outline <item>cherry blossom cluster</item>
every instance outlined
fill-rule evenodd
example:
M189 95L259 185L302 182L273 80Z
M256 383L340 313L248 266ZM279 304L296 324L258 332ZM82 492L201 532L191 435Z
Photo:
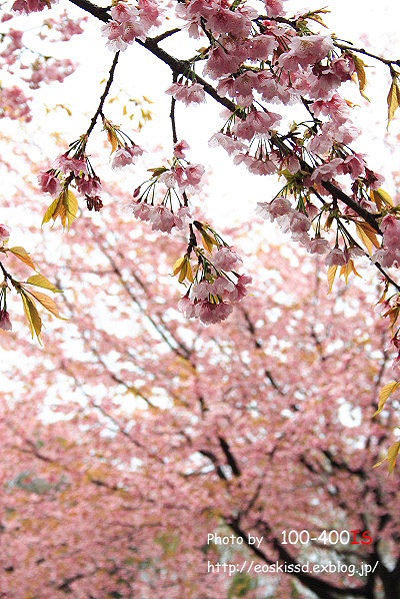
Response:
M40 12L47 8L51 8L51 0L16 0L12 6L12 11L22 14L29 14L33 12Z
M54 198L60 197L68 191L72 184L80 194L84 196L88 210L99 212L103 206L101 196L101 181L94 170L86 150L89 134L87 133L69 145L68 151L57 158L52 168L39 174L39 184L43 192L48 193ZM120 169L133 164L139 156L143 155L143 150L132 141L130 137L103 116L103 126L111 145L113 158L111 165L113 169Z
M137 8L123 1L115 3L111 8L111 15L112 19L102 27L102 35L108 39L106 44L109 49L115 52L124 50L137 39L144 41L152 27L160 26L161 22L161 12L158 3L153 0L139 0Z
M400 221L392 214L388 214L381 220L381 229L383 233L383 238L382 247L373 254L372 260L379 263L381 266L385 267L400 266Z
M0 118L8 118L18 120L22 120L26 122L30 122L32 118L30 107L30 102L31 98L26 97L23 91L19 87L15 86L8 88L4 88L0 86Z
M117 127L107 119L103 117L103 126L107 134L112 147L113 160L112 161L112 168L118 170L135 163L137 158L143 154L143 150L139 145L135 144L131 138L118 127Z
M38 59L32 64L31 68L32 70L29 78L21 78L28 83L31 89L37 89L43 83L47 84L53 81L63 82L65 78L72 74L75 70L76 66L70 59L64 59L60 60L52 58L48 59Z
M186 254L175 263L174 274L179 276L179 282L187 281L189 285L188 290L184 296L177 305L186 318L197 318L206 325L223 321L233 312L234 306L246 296L248 286L252 280L250 276L237 272L242 262L235 249L227 244L216 231L206 224L195 221L191 227L191 239ZM197 245L196 233L201 236L203 247Z
M54 167L44 172L41 172L38 179L42 191L50 194L53 198L57 198L67 190L71 184L84 196L89 210L93 209L98 212L102 207L102 201L100 197L101 187L100 179L96 174L86 153L86 149L87 137L83 135L80 139L70 144L68 151L60 156L55 160Z
M173 160L169 165L149 169L152 173L151 179L144 182L135 189L133 196L134 202L130 207L136 218L151 224L153 229L165 233L171 233L173 228L182 229L186 228L193 219L188 203L188 193L193 193L200 190L205 168L199 164L191 164L185 158L185 153L188 148L187 143L183 140L175 144Z
M48 33L44 36L51 41L69 41L73 36L82 34L84 31L82 24L86 22L87 18L77 20L70 17L65 10L57 19L47 18L44 25L53 32L57 32L59 35L58 39L49 37Z
M166 90L166 94L173 96L176 100L181 101L187 106L191 104L199 104L205 102L205 94L203 86L200 84L195 82L191 82L187 79L181 78L177 82L173 84Z

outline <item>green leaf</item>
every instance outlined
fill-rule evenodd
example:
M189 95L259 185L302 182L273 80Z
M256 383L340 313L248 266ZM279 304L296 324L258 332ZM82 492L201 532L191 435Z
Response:
M379 396L379 402L377 411L374 414L374 416L378 415L383 409L387 400L393 392L397 390L400 386L400 382L392 381L384 386L381 390Z
M26 283L47 289L53 292L54 293L62 293L62 290L59 289L54 285L44 276L40 274L37 274L32 276L27 279Z

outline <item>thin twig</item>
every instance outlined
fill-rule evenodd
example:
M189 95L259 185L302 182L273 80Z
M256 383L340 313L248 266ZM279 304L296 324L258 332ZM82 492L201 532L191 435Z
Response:
M109 76L104 91L102 95L97 109L93 117L92 117L90 125L86 133L86 137L90 137L89 136L93 129L96 124L98 117L103 114L104 103L109 92L114 78L115 71L119 58L120 52L118 51L115 55L109 72Z

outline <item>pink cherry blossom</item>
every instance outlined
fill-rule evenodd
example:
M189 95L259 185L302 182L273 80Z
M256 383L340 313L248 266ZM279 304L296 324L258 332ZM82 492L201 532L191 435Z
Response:
M340 168L344 161L343 159L339 158L335 158L321 165L315 169L311 176L311 181L314 183L320 184L324 181L330 181L336 177L340 172Z
M38 178L40 186L43 192L48 193L53 197L57 197L61 190L62 186L60 181L53 169L45 172L40 173Z
M233 308L232 304L226 302L212 303L207 300L202 300L198 305L196 311L201 322L207 325L212 324L219 323L227 319L232 312Z
M11 229L6 225L2 224L0 224L0 241L4 242L5 241L9 238L11 233Z
M12 325L9 314L6 310L0 310L0 329L6 331L11 331L12 329Z
M67 154L63 154L58 157L55 162L55 165L65 174L73 173L75 176L79 176L82 174L87 174L87 166L86 161L80 158L70 158Z
M131 210L135 217L142 221L147 222L151 220L154 211L154 207L144 202L138 201L140 202L135 202L129 206L130 211Z
M329 251L330 247L329 242L325 239L318 237L319 238L312 239L308 245L307 249L309 253L314 254L322 255L325 254Z
M32 117L30 107L31 98L25 96L24 92L19 87L15 86L8 88L0 86L0 118L7 118L29 122L31 121Z
M131 146L122 147L116 150L113 157L112 166L113 169L120 169L132 164L134 164L136 157L137 157L143 154L143 150L139 146L135 145Z
M245 14L241 14L240 10L234 11L224 8L221 6L216 10L210 11L207 17L207 26L216 37L220 34L228 33L234 36L247 36L252 26L251 21Z
M193 222L193 216L189 207L187 206L181 206L174 215L174 223L177 228L181 230L186 228L189 223Z
M234 126L233 131L240 138L247 140L251 140L255 135L258 137L265 137L270 135L272 130L277 126L281 119L281 115L271 112L265 112L254 110L252 110L248 115L244 121L240 121Z
M63 82L65 78L71 75L75 71L76 65L69 59L60 60L54 59L50 59L42 62L37 60L31 74L30 78L25 78L22 80L26 81L31 89L38 89L42 83L50 83L53 81Z
M185 105L193 104L197 104L205 102L205 94L203 86L197 83L193 83L190 85L179 83L173 83L166 91L166 93L173 96L177 100L184 102Z
M290 202L286 197L279 196L271 202L258 203L256 211L262 218L267 219L272 221L280 217L285 217L291 215L293 209Z
M300 66L304 68L308 66L318 63L324 58L334 49L333 41L330 36L316 35L310 35L308 36L293 36L289 42L289 50L281 55L279 59L279 64L286 69L291 70L295 70Z
M179 159L184 159L185 157L186 150L188 150L189 146L185 140L181 140L181 141L176 143L174 146L174 156Z
M245 274L239 276L237 281L235 285L235 289L227 295L225 299L227 299L235 303L240 301L247 295L248 291L247 287L252 283L252 277Z
M160 205L154 208L150 215L150 221L152 225L152 230L160 231L166 233L170 233L172 229L176 224L173 213L166 206Z
M23 14L28 14L34 12L39 12L49 7L50 2L46 2L45 0L16 0L12 6L12 11Z
M75 178L75 181L78 191L84 195L89 196L97 196L101 191L101 183L99 177L95 176L84 175L84 176Z
M286 0L264 0L264 1L267 11L268 16L271 17L284 16L285 12L283 8L283 2Z
M331 266L341 266L346 264L347 260L344 251L337 247L333 248L326 257L325 262L326 266L330 267Z
M219 132L214 134L210 139L209 142L210 147L215 147L219 146L223 148L229 155L234 155L239 152L245 151L246 147L244 143L236 139L230 135Z
M117 4L113 5L110 12L113 20L121 23L125 23L130 21L134 21L139 15L139 11L134 7L124 2L118 2Z
M236 252L236 250L232 247L221 247L216 253L213 257L213 263L216 268L221 270L228 271L232 270L239 267L239 263L243 262Z
M274 36L266 34L265 34L252 37L250 42L248 54L249 54L249 59L254 61L263 60L268 60L271 56L278 46L278 42Z
M192 164L187 166L184 170L184 174L186 179L186 183L185 186L190 186L194 189L199 187L205 172L204 166L200 164Z

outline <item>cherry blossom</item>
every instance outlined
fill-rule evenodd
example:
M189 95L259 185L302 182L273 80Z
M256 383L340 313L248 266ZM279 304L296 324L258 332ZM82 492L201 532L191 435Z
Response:
M11 232L11 230L7 225L1 224L0 225L0 241L4 243L10 236Z
M9 314L6 310L0 310L0 329L6 331L11 331L12 329L12 325Z

